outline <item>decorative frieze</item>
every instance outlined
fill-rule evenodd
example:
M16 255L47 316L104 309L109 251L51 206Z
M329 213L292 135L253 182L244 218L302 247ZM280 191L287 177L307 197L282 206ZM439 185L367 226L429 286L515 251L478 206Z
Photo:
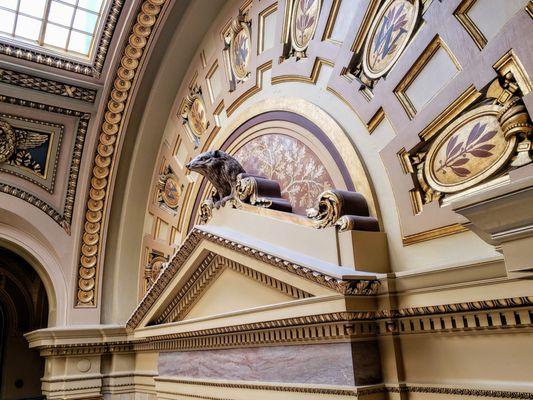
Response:
M26 88L73 99L79 100L90 103L94 103L96 97L97 91L95 90L56 81L18 72L18 71L0 68L0 83L4 83L19 87Z

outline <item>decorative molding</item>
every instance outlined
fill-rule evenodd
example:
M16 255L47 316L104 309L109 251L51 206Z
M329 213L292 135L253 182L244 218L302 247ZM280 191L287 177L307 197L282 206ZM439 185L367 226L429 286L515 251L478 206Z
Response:
M379 280L364 280L354 279L344 280L324 274L264 252L241 244L199 229L195 227L189 234L177 251L165 269L134 311L127 323L127 327L131 329L138 327L141 321L168 285L176 273L188 259L191 253L195 250L203 239L220 245L234 251L281 269L344 295L372 296L376 294L379 287ZM210 253L202 260L202 265L208 265L216 255Z
M287 59L294 56L298 60L302 58L306 58L306 52L307 48L314 37L319 21L322 5L322 0L289 0L286 5L287 9L284 23L287 34L284 39L284 43L283 58Z
M74 117L78 119L76 135L73 146L72 158L70 162L70 170L66 187L66 191L64 204L62 212L57 210L46 202L31 194L25 191L7 184L0 184L0 190L5 193L15 196L31 204L40 209L51 217L55 221L69 234L77 186L80 164L86 135L91 115L83 112L24 100L12 97L4 96L0 95L0 102L21 106Z
M5 42L0 39L0 54L21 59L83 75L99 78L102 71L116 25L118 20L125 0L113 0L109 10L99 42L95 49L95 55L93 63L87 62L78 62L56 55L51 55L44 52L33 50Z
M374 131L385 118L386 117L384 111L382 107L381 106L378 110L370 120L367 124L367 127L369 134L372 134Z
M478 27L472 20L468 14L469 11L472 7L478 0L463 0L454 12L454 16L458 19L461 24L466 30L481 51L485 47L487 43L487 39Z
M295 344L339 341L344 342L365 339L374 339L378 336L420 334L467 333L479 334L483 332L492 332L496 330L523 329L533 329L533 296L488 300L389 310L332 313L312 315L192 331L173 333L126 341L47 345L40 348L42 356L59 356L141 351L177 351L234 348L275 344Z
M411 120L415 116L418 110L415 107L407 95L406 91L424 68L437 52L440 48L445 51L457 70L460 71L461 67L457 59L448 47L443 41L439 35L436 35L433 39L414 63L410 69L393 91L396 96L409 117Z
M453 224L446 226L437 228L413 234L404 236L403 235L402 240L403 246L407 246L447 236L468 231L469 229L459 224Z
M520 97L522 93L510 69L505 75L493 80L484 91L486 95L469 109L464 109L461 102L453 102L461 105L464 113L451 112L457 116L439 131L425 136L432 138L421 143L411 150L407 162L416 188L423 204L438 201L450 194L481 186L488 181L508 172L512 168L520 167L533 162L531 137L533 126L526 108Z
M412 38L421 25L422 19L423 5L420 0L388 0L384 2L373 1L369 4L362 23L352 47L354 53L350 62L344 73L350 79L355 78L361 85L359 90L367 100L371 99L373 89L377 82L388 74L409 44ZM392 24L389 28L386 24Z
M317 208L311 208L307 210L307 216L314 221L315 228L320 229L334 226L339 228L340 233L352 230L371 231L379 231L379 224L376 218L370 215L367 203L365 197L360 193L351 191L335 190L328 190L320 194Z
M51 94L74 99L83 101L89 103L94 103L96 98L97 90L82 87L68 84L53 80L42 78L12 70L0 68L0 83L3 83L15 86L39 91Z
M134 23L131 29L128 43L123 50L120 65L113 80L113 84L105 112L95 156L86 208L85 220L79 262L75 307L93 307L97 306L98 270L101 260L102 243L101 239L105 223L104 210L108 205L110 191L109 176L117 161L116 144L120 142L123 126L121 122L125 114L125 108L132 95L131 87L139 69L140 61L160 15L162 8L169 0L144 0L141 5Z
M179 291L161 314L155 319L153 324L158 325L177 321L182 319L192 308L206 290L226 268L230 269L271 288L297 299L301 299L313 297L311 294L279 280L271 277L258 271L223 257L217 255L212 258L209 263L202 263L189 279Z
M190 89L189 93L182 102L179 113L182 119L183 124L186 128L189 137L194 144L196 149L199 146L201 138L206 132L210 124L207 117L207 113L204 99L202 93L200 86L195 86Z
M0 116L0 131L11 130L15 140L12 154L8 154L10 151L0 151L0 171L11 174L28 181L53 194L57 167L64 130L64 126L59 124L8 114L1 113ZM48 149L45 164L41 165L34 161L31 155L27 150L34 149L48 142ZM17 124L9 121L19 121L20 126L12 126ZM7 168L2 166L3 161L10 167ZM19 141L23 142L22 148L19 149ZM32 124L40 126L38 128L31 128Z

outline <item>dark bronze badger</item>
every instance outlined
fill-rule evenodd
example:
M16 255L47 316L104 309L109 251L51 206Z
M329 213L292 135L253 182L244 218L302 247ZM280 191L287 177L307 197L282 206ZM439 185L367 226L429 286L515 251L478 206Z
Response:
M237 160L223 151L219 150L205 152L197 156L186 165L189 170L197 172L207 178L217 191L214 200L216 209L224 205L227 201L235 197L237 180L237 176L241 173L246 172Z

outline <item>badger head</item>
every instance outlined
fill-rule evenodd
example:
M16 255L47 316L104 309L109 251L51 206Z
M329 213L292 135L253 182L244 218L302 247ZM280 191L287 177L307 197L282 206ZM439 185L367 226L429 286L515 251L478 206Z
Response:
M205 175L209 171L214 170L223 160L225 153L219 150L212 151L208 151L200 154L190 161L186 166L189 170Z

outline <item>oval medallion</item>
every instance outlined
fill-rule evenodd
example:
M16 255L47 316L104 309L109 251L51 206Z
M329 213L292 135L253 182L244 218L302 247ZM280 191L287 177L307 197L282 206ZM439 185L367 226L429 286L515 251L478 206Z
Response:
M195 135L199 137L204 133L208 126L208 124L205 106L202 100L199 96L195 96L188 112L189 125L192 131Z
M419 11L419 4L418 0L388 0L378 13L370 29L370 33L367 39L364 50L363 65L364 72L370 79L376 79L380 77L390 70L401 54L407 45L416 25Z
M179 198L181 194L181 190L179 184L175 178L168 176L165 182L162 192L162 198L165 204L170 208L174 209L178 207L179 202Z
M473 186L497 172L510 158L514 149L516 139L513 135L507 140L505 139L497 118L500 107L496 105L487 105L476 108L458 119L442 132L430 148L427 155L427 160L424 167L424 173L429 184L433 188L441 192L456 192Z
M292 21L291 26L291 39L293 47L297 51L304 51L313 37L317 27L320 13L321 0L296 0L294 4Z
M249 28L245 23L240 23L241 28L233 37L230 44L230 62L233 73L237 79L242 80L246 78L248 74L248 68L251 52L250 48L251 38Z

